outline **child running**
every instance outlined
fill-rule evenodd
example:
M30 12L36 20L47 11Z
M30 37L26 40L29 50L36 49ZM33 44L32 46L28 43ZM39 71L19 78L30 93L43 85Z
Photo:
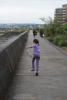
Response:
M36 74L34 75L38 76L39 74L38 75L39 66L40 54L40 50L39 43L38 39L34 39L33 41L33 45L27 48L33 48L33 52L32 63L32 71L35 71L35 68L34 63L36 59Z

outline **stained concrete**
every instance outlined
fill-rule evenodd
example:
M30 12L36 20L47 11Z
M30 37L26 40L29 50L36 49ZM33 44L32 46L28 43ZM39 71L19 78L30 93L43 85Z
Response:
M17 37L12 37L6 41L4 42L3 40L0 46L0 100L2 100L2 98L4 98L6 92L9 84L10 84L11 77L12 77L15 70L16 66L17 65L20 58L21 54L24 49L24 46L26 42L28 36L28 32L27 31L23 33L20 33L22 34L15 36Z
M31 72L30 69L31 71L31 56L27 55L27 51L25 48L24 54L23 54L19 63L19 65L17 69L14 77L12 83L11 87L9 89L8 94L6 98L6 100L67 100L67 56L65 55L59 50L55 47L45 40L39 37L39 36L35 37L38 38L40 42L40 46L41 54L40 63L39 76L35 76L35 72ZM27 48L27 46L32 44L33 37L32 32L33 31L30 31L28 40L26 46ZM30 53L33 51L29 50Z

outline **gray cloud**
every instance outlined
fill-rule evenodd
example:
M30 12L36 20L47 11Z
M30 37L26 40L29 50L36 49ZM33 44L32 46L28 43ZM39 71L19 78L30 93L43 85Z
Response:
M42 22L38 19L41 17L47 17L51 16L53 19L54 15L54 12L55 8L58 8L62 6L62 5L67 3L67 0L0 0L0 23L10 22L11 24L11 22L14 23L12 22L16 23L14 22L18 23L16 22L21 23L35 23L33 22L37 23L41 23Z

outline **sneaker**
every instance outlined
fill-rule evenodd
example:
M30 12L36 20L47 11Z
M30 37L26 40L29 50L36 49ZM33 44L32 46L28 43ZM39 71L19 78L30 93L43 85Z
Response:
M30 70L33 71L35 71L35 69Z
M38 72L36 72L36 76L40 75L38 73Z

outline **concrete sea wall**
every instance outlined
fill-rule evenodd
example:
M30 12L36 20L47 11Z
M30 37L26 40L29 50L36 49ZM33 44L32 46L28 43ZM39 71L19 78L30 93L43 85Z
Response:
M5 43L1 45L3 46L0 46L0 100L1 100L2 97L4 97L6 91L10 80L12 75L13 75L13 73L15 69L17 63L20 57L22 52L23 52L24 46L28 36L28 31L24 32L17 36L12 38Z

